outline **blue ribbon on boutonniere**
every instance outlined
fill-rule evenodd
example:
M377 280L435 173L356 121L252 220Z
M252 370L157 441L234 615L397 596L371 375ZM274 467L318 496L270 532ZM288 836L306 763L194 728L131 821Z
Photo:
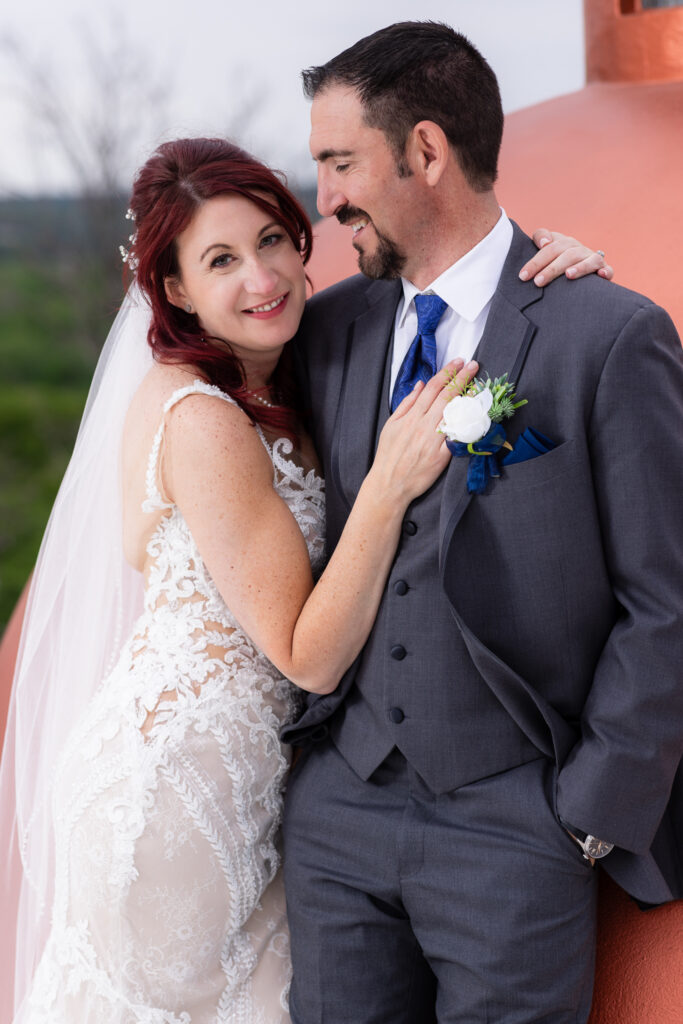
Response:
M500 477L497 456L500 450L506 443L506 435L505 430L500 423L492 423L486 435L476 442L466 443L447 440L447 446L452 455L459 457L469 457L469 462L467 476L467 491L474 494L482 494L485 490L490 477Z
M490 479L499 477L498 455L503 447L510 448L506 441L506 432L500 423L493 423L486 435L477 442L467 443L447 441L447 446L452 455L460 457L469 456L467 487L468 493L483 494ZM502 460L502 465L506 467L529 460L552 451L557 444L539 432L529 427L520 435Z

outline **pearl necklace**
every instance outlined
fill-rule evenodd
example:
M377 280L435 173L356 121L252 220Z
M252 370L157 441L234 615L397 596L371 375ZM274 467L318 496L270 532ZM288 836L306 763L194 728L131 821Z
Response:
M269 408L280 408L280 406L275 403L273 403L257 394L254 390L246 389L246 393L250 396L256 401L265 406Z

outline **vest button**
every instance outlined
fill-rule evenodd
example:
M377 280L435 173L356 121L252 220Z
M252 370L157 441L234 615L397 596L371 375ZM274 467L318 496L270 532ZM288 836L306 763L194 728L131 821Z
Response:
M403 525L403 529L404 533L410 536L414 536L417 532L418 528L416 523L411 520L406 520Z
M389 717L392 722L396 724L400 724L404 720L405 716L403 711L397 707L393 707L389 709Z
M407 583L403 580L399 580L394 583L393 588L394 592L398 595L403 596L408 592L409 588Z
M399 661L404 659L407 653L405 648L401 644L397 644L392 647L390 652L392 658Z

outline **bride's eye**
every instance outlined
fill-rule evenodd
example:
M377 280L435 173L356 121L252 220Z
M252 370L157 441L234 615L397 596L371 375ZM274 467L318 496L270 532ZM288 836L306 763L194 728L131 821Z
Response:
M261 246L269 247L277 244L284 237L283 233L274 232L269 234L265 236L261 239Z
M221 268L225 267L229 265L233 258L229 253L222 253L212 259L210 266L213 268Z

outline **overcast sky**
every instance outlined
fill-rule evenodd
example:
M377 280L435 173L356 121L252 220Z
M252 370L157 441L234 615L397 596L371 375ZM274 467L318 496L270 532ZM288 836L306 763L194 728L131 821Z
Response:
M60 0L14 0L0 13L0 38L11 38L48 71L56 93L67 96L74 115L87 107L91 78L84 61L82 37L84 28L106 52L118 22L130 42L132 56L143 57L151 76L164 81L167 112L162 118L146 107L130 111L141 126L123 173L126 180L160 140L180 135L240 133L241 143L297 180L313 179L313 166L307 151L308 103L302 97L298 74L302 67L323 62L362 36L394 21L424 19L443 20L465 33L486 56L498 76L507 112L583 87L584 79L582 0L343 0L335 4L296 0ZM0 121L3 127L0 155L0 195L67 190L74 181L54 151L36 142L34 126L19 101L20 82L6 51L0 49ZM259 107L242 123L246 101L261 96Z

